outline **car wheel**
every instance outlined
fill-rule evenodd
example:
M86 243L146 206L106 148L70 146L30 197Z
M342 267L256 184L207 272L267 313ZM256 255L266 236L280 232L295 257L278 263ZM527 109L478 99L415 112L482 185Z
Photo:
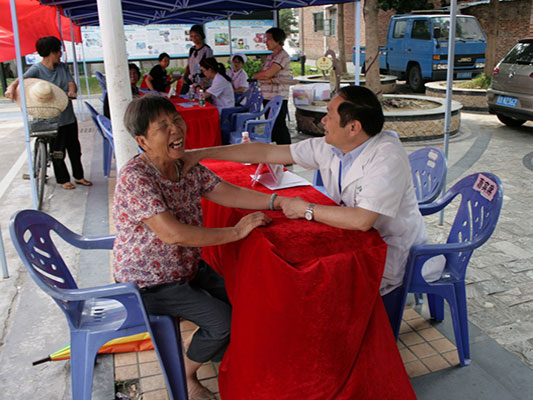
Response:
M523 120L517 119L510 117L509 117L499 114L497 114L497 118L503 123L508 126L513 127L518 127L522 125L527 121Z
M419 65L413 65L408 68L407 74L407 82L408 84L414 92L421 93L425 91L424 82L421 73Z

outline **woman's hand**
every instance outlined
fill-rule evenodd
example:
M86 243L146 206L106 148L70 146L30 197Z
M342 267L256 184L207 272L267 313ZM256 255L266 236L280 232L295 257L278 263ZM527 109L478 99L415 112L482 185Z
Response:
M237 234L238 240L242 239L248 236L251 231L255 228L259 226L264 226L270 223L273 220L268 216L261 212L254 212L243 217L234 227Z
M286 217L290 219L294 219L303 218L309 202L305 201L299 197L295 198L285 197L280 200L280 205Z

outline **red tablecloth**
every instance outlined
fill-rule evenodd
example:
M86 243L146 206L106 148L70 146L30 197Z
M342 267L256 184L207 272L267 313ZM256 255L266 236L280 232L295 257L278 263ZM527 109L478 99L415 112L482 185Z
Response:
M173 103L186 122L187 130L185 145L185 149L192 149L205 147L218 146L222 144L221 138L219 116L218 109L213 105L207 102L203 108L198 105L191 107L185 107L178 105L181 103L186 103L189 101L176 96L169 98Z
M255 229L248 238L238 242L203 249L203 258L223 275L233 307L231 342L220 369L219 384L222 400L232 400L391 399L411 399L415 397L398 351L379 292L379 286L384 267L386 246L377 231L361 232L343 230L304 220L287 220L281 211L266 211L274 220L269 226ZM250 188L250 175L256 167L227 162L205 161L206 166L231 183ZM204 222L209 228L233 225L244 215L250 211L223 207L204 200ZM311 187L300 187L277 191L280 195L297 196L321 204L333 204L330 200ZM271 192L259 183L254 189Z

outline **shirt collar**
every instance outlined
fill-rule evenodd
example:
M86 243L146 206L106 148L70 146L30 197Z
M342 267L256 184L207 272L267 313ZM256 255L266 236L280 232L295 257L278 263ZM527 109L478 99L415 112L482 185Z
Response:
M342 163L342 177L344 177L357 158L371 141L372 141L373 137L371 137L362 144L357 147L351 151L345 154L338 148L332 146L332 150L335 155L339 158Z

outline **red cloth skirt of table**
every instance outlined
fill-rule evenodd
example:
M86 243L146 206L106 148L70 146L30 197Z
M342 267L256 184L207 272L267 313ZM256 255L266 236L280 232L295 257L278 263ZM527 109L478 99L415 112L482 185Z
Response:
M416 399L404 368L379 292L386 254L386 245L376 230L365 232L343 230L304 220L287 220L281 211L264 211L274 219L269 226L255 229L246 239L229 244L203 248L203 258L223 276L233 308L230 345L220 366L219 383L221 398L225 400L245 400L404 399ZM227 181L250 188L250 177L256 166L244 166L234 163L208 160L202 163ZM250 211L223 207L204 200L204 222L207 227L231 226ZM300 196L308 201L332 205L332 201L308 186L277 191L282 196ZM255 189L270 193L264 186L258 184Z
M188 103L188 100L176 96L169 98L173 103L186 122L187 130L185 144L185 149L193 149L207 147L218 146L222 144L221 138L219 114L218 109L210 103L206 102L205 106L201 107L198 105L191 107L183 107L178 104L183 103Z

